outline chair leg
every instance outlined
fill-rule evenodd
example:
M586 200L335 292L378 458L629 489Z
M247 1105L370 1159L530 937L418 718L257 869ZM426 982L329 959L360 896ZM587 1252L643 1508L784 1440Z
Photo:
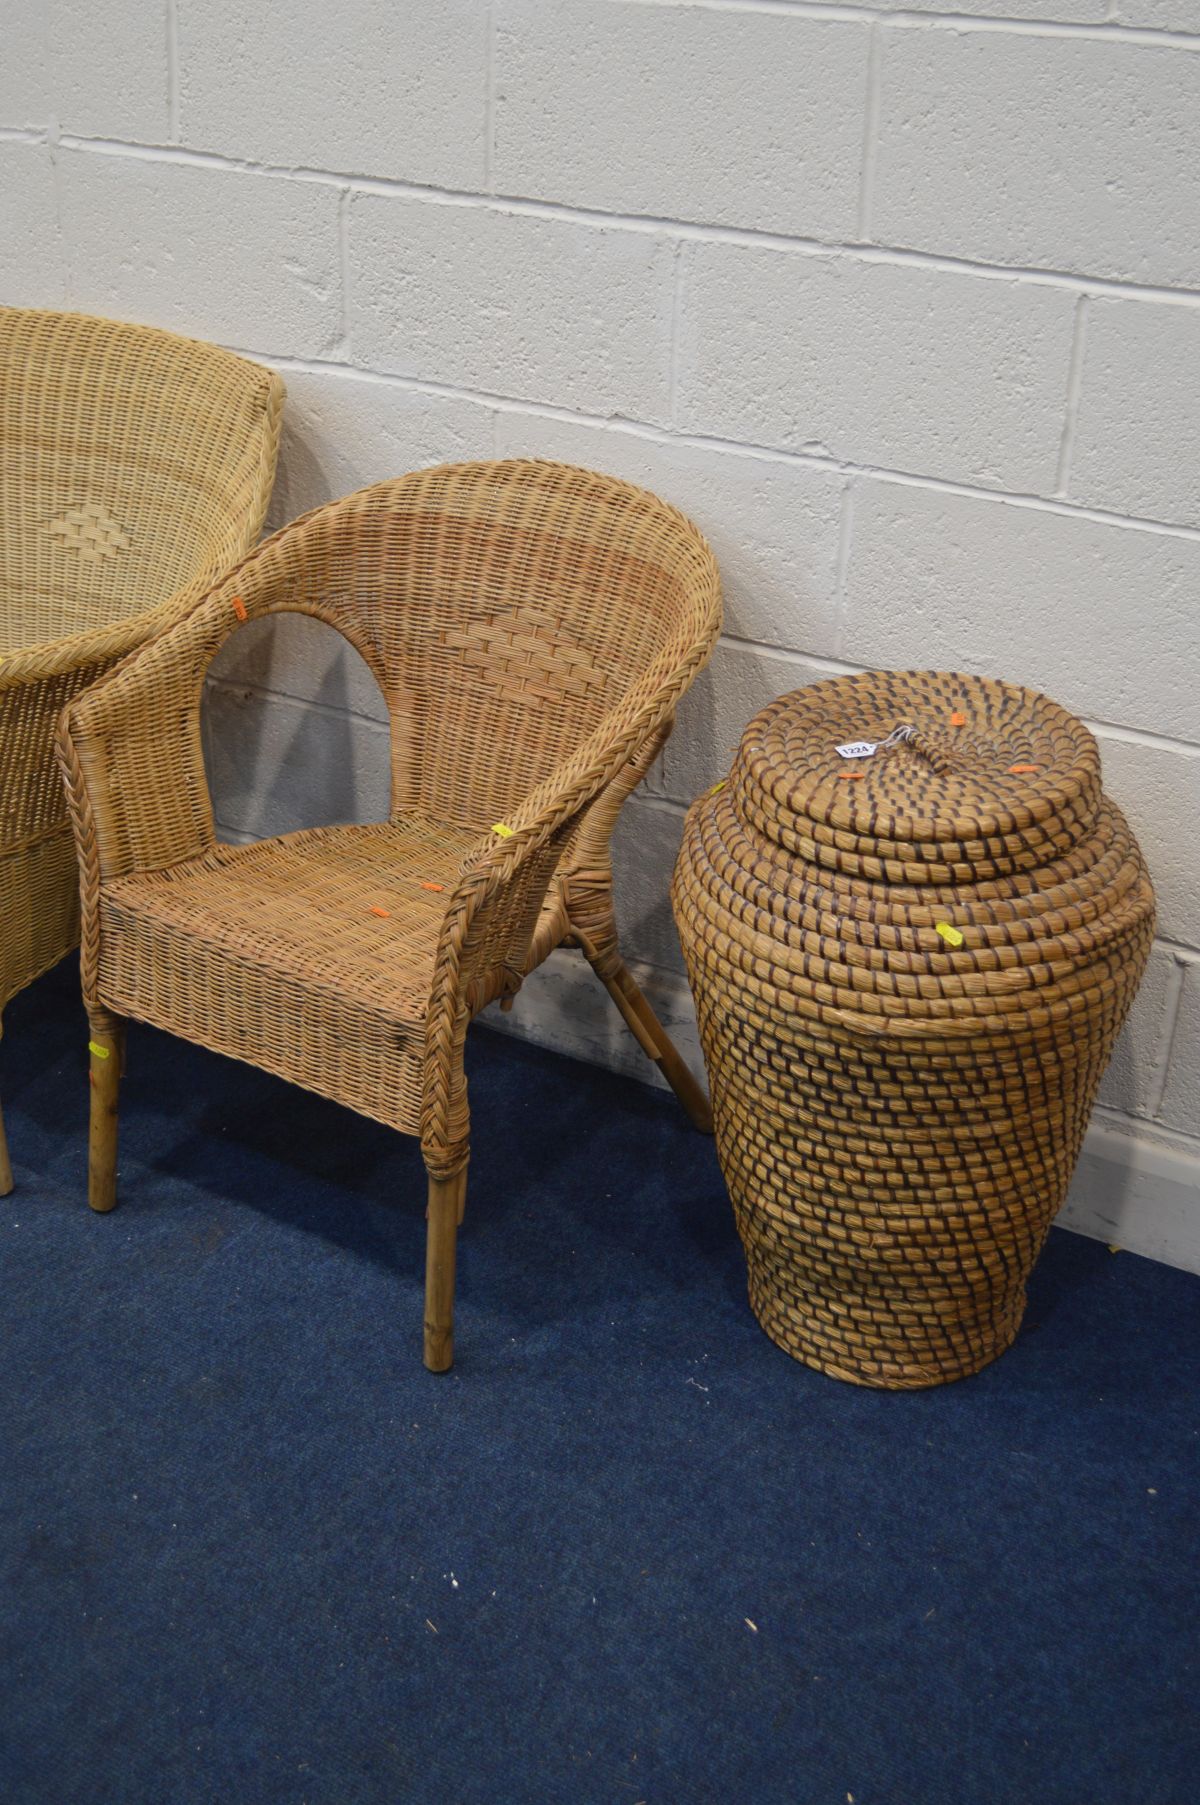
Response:
M644 1051L657 1064L696 1128L703 1133L713 1133L713 1120L709 1098L678 1051L619 954L611 949L602 959L588 938L577 931L577 937L584 953Z
M431 1372L447 1372L453 1364L453 1326L457 1233L465 1200L467 1169L465 1164L448 1179L429 1175L424 1336L424 1364Z
M89 1042L90 1062L90 1107L88 1203L95 1212L108 1212L115 1206L118 1123L118 1091L124 1063L125 1024L110 1016L102 1028L92 1026Z
M0 1110L0 1197L8 1195L14 1189L14 1182L5 1131L2 1110Z

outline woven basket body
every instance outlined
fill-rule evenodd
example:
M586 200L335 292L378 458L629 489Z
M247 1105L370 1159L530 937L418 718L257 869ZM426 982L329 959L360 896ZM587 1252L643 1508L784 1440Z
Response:
M796 1357L839 1378L892 1389L935 1385L976 1371L1009 1345L1021 1323L1027 1278L1068 1186L1103 1069L1143 971L1153 933L1155 900L1140 853L1120 812L1101 792L1097 746L1084 726L1042 695L984 679L935 673L865 673L815 685L772 702L747 728L727 782L690 809L672 893L712 1088L719 1151L748 1260L750 1301L767 1333ZM838 746L875 744L872 755L843 757Z

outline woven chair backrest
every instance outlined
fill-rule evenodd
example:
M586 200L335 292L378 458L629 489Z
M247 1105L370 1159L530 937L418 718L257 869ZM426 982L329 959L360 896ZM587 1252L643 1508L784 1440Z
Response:
M0 312L0 654L67 638L147 612L204 569L214 574L240 555L261 529L278 434L264 429L264 416L277 415L281 386L272 373L225 351L162 331L79 315L15 308Z
M266 543L205 607L213 652L244 617L295 609L331 623L361 652L380 684L392 722L392 811L487 826L547 778L638 686L664 681L715 632L717 577L711 554L695 527L669 505L623 482L557 464L514 460L439 467L374 486L315 511Z

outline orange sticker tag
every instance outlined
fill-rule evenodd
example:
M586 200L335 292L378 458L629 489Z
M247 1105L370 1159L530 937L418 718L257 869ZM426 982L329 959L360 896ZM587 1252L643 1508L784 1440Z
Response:
M231 598L231 605L235 613L240 620L244 622L248 620L248 615L246 607L243 600L240 596L235 596Z
M1008 767L1008 774L1012 774L1016 775L1034 773L1040 769L1039 765L1027 763L1019 763Z
M380 918L389 918L389 911L377 905L370 905L369 912Z
M967 717L965 713L956 710L949 716L949 724L956 728L964 727L967 723Z
M861 771L852 771L850 772L843 772L835 773L840 780L860 780L865 777L866 773Z
M421 880L419 886L424 890L437 893L444 893L445 886L439 883Z

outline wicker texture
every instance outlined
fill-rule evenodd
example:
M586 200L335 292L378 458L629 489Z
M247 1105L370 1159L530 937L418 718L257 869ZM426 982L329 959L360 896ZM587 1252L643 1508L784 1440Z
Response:
M54 755L54 727L63 706L107 668L194 602L221 569L243 554L261 530L274 474L283 390L277 376L238 357L164 332L75 315L0 308L0 1005L68 951L78 939L78 884L70 829Z
M698 1120L708 1107L621 963L613 920L609 836L619 808L669 732L676 701L709 655L721 620L716 566L701 536L681 514L631 485L560 465L520 460L442 467L371 487L291 523L216 585L185 619L69 707L60 744L82 869L84 992L98 1032L131 1015L273 1072L420 1138L430 1177L447 1183L462 1172L469 1148L463 1041L468 1021L562 942L580 945ZM290 610L328 622L358 649L379 682L391 719L392 797L387 823L314 829L241 848L216 844L201 752L199 701L206 667L241 621ZM433 1304L435 1338L430 1364L448 1364L448 1327Z
M986 679L942 673L868 673L830 680L776 700L748 725L727 782L690 809L672 896L709 1066L719 1151L747 1256L751 1304L767 1332L797 1358L845 1380L893 1388L934 1385L975 1371L1009 1345L1023 1316L1025 1282L1068 1187L1101 1075L1144 968L1154 928L1154 896L1140 853L1120 812L1102 795L1097 744L1083 725L1041 694ZM838 746L875 741L874 756L842 758Z

